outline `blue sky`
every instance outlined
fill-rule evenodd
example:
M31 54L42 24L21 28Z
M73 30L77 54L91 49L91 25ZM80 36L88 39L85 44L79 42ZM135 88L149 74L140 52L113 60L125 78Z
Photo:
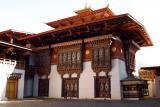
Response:
M52 29L43 23L51 21L75 15L74 11L77 10L84 8L86 1L87 0L0 0L0 31L2 31L8 29L12 29L34 33L42 32L43 31L49 30ZM144 25L154 43L154 47L144 48L137 52L136 58L138 67L143 66L155 66L160 65L160 35L160 13L157 11L160 10L160 5L159 7L160 1L158 0L88 0L87 2L89 7L90 5L92 9L97 9L102 8L108 5L109 3L109 7L116 15L121 14L128 13L130 14L136 19Z

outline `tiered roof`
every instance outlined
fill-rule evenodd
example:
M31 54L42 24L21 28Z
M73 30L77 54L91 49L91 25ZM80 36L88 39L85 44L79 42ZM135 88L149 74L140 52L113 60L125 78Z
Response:
M130 15L129 14L115 15L108 7L96 10L89 9L91 8L86 8L75 12L77 15L59 20L51 22L45 23L48 25L54 28L56 28L55 29L28 36L22 37L17 40L22 43L26 43L28 41L36 46L42 46L61 42L74 40L79 39L87 38L91 36L95 36L107 34L112 33L119 33L120 38L124 40L128 39L129 38L135 41L138 45L143 46L151 46L153 45L151 40L147 32L142 24L140 23ZM125 36L124 34L125 31Z

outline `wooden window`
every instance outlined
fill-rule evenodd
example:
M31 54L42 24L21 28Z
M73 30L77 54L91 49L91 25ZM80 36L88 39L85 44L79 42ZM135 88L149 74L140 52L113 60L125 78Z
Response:
M71 61L71 52L68 52L68 61Z
M62 64L62 54L59 54L59 64Z
M81 55L80 56L80 51L78 51L77 54L77 61L80 61Z
M93 64L97 65L98 63L98 49L94 49L93 52Z
M99 48L99 58L98 56L99 60L99 65L103 65L104 63L104 49L103 48Z
M106 71L110 69L110 51L108 47L96 47L94 48L92 54L93 52L92 59L92 67L95 72L100 71Z
M68 63L67 61L68 65L67 63L68 67L69 68L70 68L72 64L71 61L72 63L71 58L71 52L68 52Z
M72 62L75 63L76 59L76 52L72 52Z
M109 65L110 63L110 52L109 48L105 48L104 51L104 61L105 65Z
M67 53L63 53L63 63L67 62L66 61L66 57L67 59L66 54Z
M59 60L58 64L58 68L57 66L58 70L59 71L62 73L68 72L69 70L70 74L72 72L79 72L83 69L81 68L82 66L81 65L82 63L81 50L74 50L76 51L70 50L72 51L63 51L63 53L61 52L59 52L59 58L58 62Z

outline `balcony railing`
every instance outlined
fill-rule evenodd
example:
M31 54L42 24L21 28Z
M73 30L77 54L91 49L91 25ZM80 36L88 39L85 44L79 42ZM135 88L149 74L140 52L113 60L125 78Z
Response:
M7 65L11 65L16 67L14 68L21 69L25 69L25 61L18 60L14 60L2 58L0 58L0 64Z
M16 66L17 61L15 60L6 59L0 58L0 64L11 65Z

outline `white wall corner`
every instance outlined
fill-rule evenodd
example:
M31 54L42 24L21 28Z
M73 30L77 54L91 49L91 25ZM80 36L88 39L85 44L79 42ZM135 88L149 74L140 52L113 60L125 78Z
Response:
M3 101L8 99L5 97L6 91L7 80L7 76L1 75L0 76L0 85L1 83L0 90L0 101Z
M117 59L112 59L112 68L110 72L111 80L111 99L120 100L122 99L122 90L121 83L120 81L125 78L127 77L125 62L123 60Z
M94 76L96 76L96 75L93 71L91 67L91 61L87 61L89 62L83 62L83 71L80 76L79 83L79 98L82 99L93 99L94 97Z
M17 95L17 99L23 99L24 97L24 82L25 74L25 70L21 69L15 69L13 73L20 73L21 74L21 78L19 79L18 80L18 88L17 93L18 91Z
M57 65L51 65L51 71L49 77L50 75L49 86L49 97L52 98L61 98L62 81L61 76L58 72L57 69Z

